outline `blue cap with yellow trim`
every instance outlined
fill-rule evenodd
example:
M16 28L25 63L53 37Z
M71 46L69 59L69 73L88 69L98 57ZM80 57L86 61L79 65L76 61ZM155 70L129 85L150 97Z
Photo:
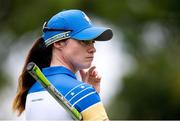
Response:
M60 12L53 16L46 24L46 21L43 27L43 38L45 42L45 45L48 46L53 43L64 39L71 38L78 40L82 40L86 41L90 40L103 41L109 40L112 38L113 34L111 29L109 28L102 27L98 27L92 24L91 20L88 17L83 11L79 10L67 10Z

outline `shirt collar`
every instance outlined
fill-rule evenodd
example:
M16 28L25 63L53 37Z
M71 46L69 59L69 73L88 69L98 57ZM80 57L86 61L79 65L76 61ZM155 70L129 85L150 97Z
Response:
M77 79L74 73L70 70L65 67L61 66L52 66L44 68L43 67L42 71L45 76L49 76L59 74L65 74L70 76L76 79Z

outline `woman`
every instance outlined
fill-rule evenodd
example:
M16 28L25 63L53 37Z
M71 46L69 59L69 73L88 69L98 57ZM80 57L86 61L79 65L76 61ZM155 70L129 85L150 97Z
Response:
M43 36L35 42L30 51L26 59L22 73L19 78L19 83L17 93L13 103L13 110L18 111L19 115L25 110L26 120L72 120L71 116L59 105L43 87L30 76L26 70L27 64L32 61L36 63L40 68L44 74L51 82L64 96L82 115L84 120L109 120L98 93L100 92L100 84L101 78L95 69L95 66L91 67L91 64L93 60L96 50L94 47L94 41L101 41L110 40L113 35L111 29L102 27L95 27L85 13L79 10L65 10L53 16L48 22L44 24L43 29ZM75 75L79 71L83 81L78 80ZM83 69L91 68L86 72Z

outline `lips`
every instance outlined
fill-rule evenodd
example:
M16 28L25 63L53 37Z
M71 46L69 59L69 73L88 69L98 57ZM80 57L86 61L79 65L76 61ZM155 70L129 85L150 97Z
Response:
M91 57L87 57L88 60L93 60L94 57L93 56Z

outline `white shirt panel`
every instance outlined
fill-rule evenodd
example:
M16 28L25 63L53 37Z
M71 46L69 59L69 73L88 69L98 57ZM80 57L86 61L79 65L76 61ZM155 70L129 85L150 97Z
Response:
M73 120L66 110L46 91L39 91L41 92L36 92L28 94L26 99L25 114L26 120Z

